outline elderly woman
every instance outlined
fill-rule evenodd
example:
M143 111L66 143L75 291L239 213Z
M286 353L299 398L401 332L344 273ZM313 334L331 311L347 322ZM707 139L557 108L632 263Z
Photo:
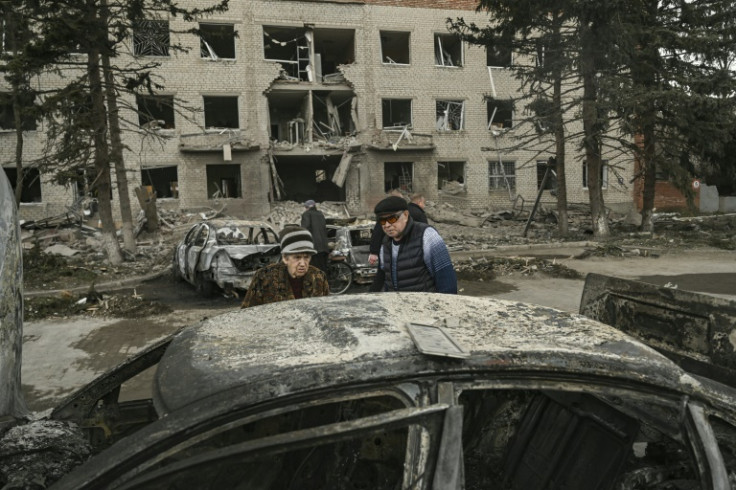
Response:
M315 267L310 265L311 258L316 253L310 231L300 227L288 227L283 230L280 237L282 261L265 267L256 272L246 294L241 308L282 301L310 297L327 296L329 292L328 283L324 272Z

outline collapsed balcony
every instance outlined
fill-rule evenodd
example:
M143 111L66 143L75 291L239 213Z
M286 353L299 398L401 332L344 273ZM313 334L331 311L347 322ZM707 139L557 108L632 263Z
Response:
M223 152L227 159L227 153L235 151L252 151L259 150L260 146L240 129L225 128L219 131L211 131L204 133L182 134L179 141L179 150L182 152Z
M368 149L379 151L433 151L435 148L432 135L412 132L410 126L402 126L386 127L374 130L371 134L370 143L367 145Z

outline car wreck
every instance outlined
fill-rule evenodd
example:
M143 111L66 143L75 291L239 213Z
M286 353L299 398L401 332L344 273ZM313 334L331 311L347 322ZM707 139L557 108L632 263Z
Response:
M211 295L216 288L229 292L246 291L257 269L280 260L280 244L275 230L266 221L218 220L203 221L192 226L181 241L175 247L172 270L175 277L185 280L196 287L199 292L206 296Z
M662 354L616 328L584 316L528 304L483 298L416 293L333 296L278 303L230 312L183 329L82 389L54 411L51 418L76 421L88 432L100 453L52 486L59 489L126 488L474 489L479 488L564 489L729 489L736 479L736 389L687 371ZM119 386L128 378L157 363L150 400L118 402Z
M377 272L377 266L371 266L368 262L371 235L376 221L364 221L329 219L327 226L327 233L328 239L333 246L330 254L332 258L344 257L345 261L352 271L352 282L359 284L371 284Z

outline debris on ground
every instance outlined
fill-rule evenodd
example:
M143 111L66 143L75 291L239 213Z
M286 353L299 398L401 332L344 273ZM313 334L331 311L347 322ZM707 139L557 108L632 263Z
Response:
M40 419L12 427L0 436L0 489L40 489L47 488L88 458L91 452L89 444L79 428L73 423Z
M580 273L561 264L545 259L533 257L482 257L478 259L467 259L454 264L458 279L463 280L481 281L492 280L499 276L519 275L530 276L537 274L543 274L550 277L576 279L583 278Z
M132 295L128 292L106 293L90 292L80 295L74 294L68 291L63 291L55 295L26 298L24 302L24 316L26 320L33 320L51 317L65 317L79 315L125 318L139 318L153 315L169 313L173 311L170 307L155 301L150 301L136 293L134 288Z

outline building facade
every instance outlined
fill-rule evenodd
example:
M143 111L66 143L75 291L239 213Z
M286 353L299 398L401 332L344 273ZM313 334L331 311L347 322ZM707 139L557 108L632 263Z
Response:
M124 120L133 122L124 135L130 189L141 184L156 191L160 207L181 210L227 205L227 214L250 219L268 214L272 201L342 201L353 214L367 214L390 189L422 193L430 200L466 209L509 209L534 203L549 154L528 150L502 151L511 145L523 109L510 101L518 95L519 84L507 67L514 53L487 53L485 49L465 43L447 32L446 19L460 17L483 26L489 21L487 15L475 12L476 2L462 0L264 1L231 2L229 11L198 22L203 38L173 34L187 27L181 19L158 17L135 30L130 51L134 57L154 59L162 64L156 72L165 88L154 96L142 95L126 101ZM22 219L37 219L62 213L77 199L81 190L56 186L46 175L38 175L27 184L20 213ZM623 157L604 166L604 196L607 205L631 206L631 189L626 188L633 174L633 162ZM578 145L571 142L567 151L567 191L569 203L588 203L585 168ZM5 111L0 113L0 153L12 181L15 140ZM40 154L44 142L43 126L26 133L25 158L29 161ZM166 43L177 41L190 47L187 53L170 53ZM541 202L553 205L555 197L546 189ZM190 2L194 8L207 2Z

